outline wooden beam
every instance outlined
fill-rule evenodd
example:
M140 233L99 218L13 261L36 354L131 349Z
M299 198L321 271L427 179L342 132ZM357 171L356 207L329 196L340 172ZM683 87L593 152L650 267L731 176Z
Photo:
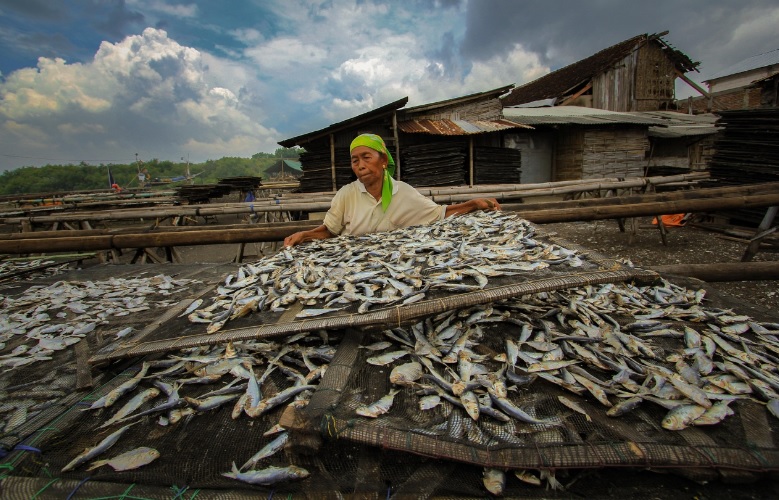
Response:
M708 282L747 281L754 281L775 280L779 279L779 262L770 261L768 262L747 262L698 264L681 264L652 266L651 269L662 274L670 274L693 277Z
M712 95L697 84L688 78L685 74L681 72L677 69L675 69L675 74L686 83L692 87L704 96L710 99L713 97Z
M582 94L591 89L593 85L591 80L589 83L576 93L569 97L564 101L560 104L557 106L564 106L581 96Z

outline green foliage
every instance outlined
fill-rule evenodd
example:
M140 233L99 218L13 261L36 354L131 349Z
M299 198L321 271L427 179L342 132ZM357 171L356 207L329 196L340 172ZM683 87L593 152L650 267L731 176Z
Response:
M146 169L150 178L164 182L177 177L186 176L187 162L175 162L164 160L153 159L145 162L127 164L91 165L85 163L65 165L46 165L42 167L23 167L3 172L0 176L0 195L65 192L109 189L108 174L109 169L116 183L125 188L139 187L138 175L139 169ZM208 160L203 163L189 163L189 174L195 177L194 184L216 184L221 179L232 177L263 177L264 172L279 158L297 159L302 149L297 148L278 148L275 153L257 153L250 158L226 157L216 160ZM180 185L184 181L180 181L159 187L164 189Z

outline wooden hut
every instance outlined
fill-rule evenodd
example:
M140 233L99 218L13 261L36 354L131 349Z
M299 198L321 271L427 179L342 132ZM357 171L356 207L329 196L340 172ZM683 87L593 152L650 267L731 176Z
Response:
M304 192L334 191L355 179L350 164L349 145L356 135L367 132L378 134L384 139L396 162L396 177L414 186L468 185L494 183L519 183L521 163L519 150L504 147L504 134L517 130L528 130L532 127L502 119L500 97L514 86L508 85L497 89L406 109L407 97L320 130L278 142L285 147L298 146L306 150L300 156L303 175L300 181L300 190Z
M622 112L664 110L674 108L675 81L677 77L696 87L694 83L685 77L685 73L696 69L700 65L662 39L668 32L657 34L642 34L607 48L591 56L552 72L538 79L516 88L502 99L504 106L514 106L541 101L550 101L554 106L575 105Z
M398 116L398 128L401 145L402 174L400 178L414 186L428 186L521 183L521 155L518 149L506 146L504 138L518 130L532 130L531 126L508 121L503 118L500 96L512 89L513 84L489 91L400 110Z

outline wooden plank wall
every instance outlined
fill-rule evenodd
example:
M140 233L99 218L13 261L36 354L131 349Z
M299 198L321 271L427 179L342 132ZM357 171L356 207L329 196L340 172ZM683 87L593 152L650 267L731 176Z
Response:
M593 99L592 107L606 110L622 112L633 111L633 92L637 52L633 52L619 63L615 64L610 70L606 71L592 79L593 85L592 91Z
M502 114L502 105L499 99L495 98L491 98L464 104L456 104L435 109L427 112L408 114L415 119L422 119L439 120L443 119L460 120L490 120L500 118Z

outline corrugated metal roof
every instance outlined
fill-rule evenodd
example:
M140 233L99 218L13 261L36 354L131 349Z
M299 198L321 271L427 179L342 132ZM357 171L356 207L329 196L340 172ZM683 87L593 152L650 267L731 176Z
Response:
M769 66L775 65L779 65L779 49L774 49L774 50L745 59L718 72L703 82L709 82L716 79Z
M599 109L576 106L560 106L558 107L528 108L514 107L507 107L503 109L504 117L512 122L527 125L585 125L589 126L630 124L635 125L665 125L663 119L631 113L617 112Z
M422 134L456 136L478 134L518 128L529 129L533 129L532 126L525 125L502 119L494 120L451 120L447 119L439 120L421 119L419 120L407 120L398 122L398 129L403 132L413 134Z
M635 114L642 116L648 116L665 120L668 126L701 125L713 125L718 121L720 117L714 113L689 114L676 111L645 111L641 112L629 112Z
M289 167L291 168L302 172L302 164L300 161L288 160L283 160L284 164Z
M510 84L499 88L487 91L454 98L427 104L402 109L402 113L409 114L426 112L440 108L480 100L487 98L497 98L514 88L514 84Z
M648 136L662 138L679 138L686 137L703 136L715 134L719 129L714 126L698 125L700 126L681 126L661 127L655 126L649 127Z
M720 116L710 113L694 115L671 111L646 111L629 113L641 116L646 116L660 119L664 121L665 126L650 126L648 133L649 137L668 138L675 138L701 136L715 134L718 130L716 123Z

